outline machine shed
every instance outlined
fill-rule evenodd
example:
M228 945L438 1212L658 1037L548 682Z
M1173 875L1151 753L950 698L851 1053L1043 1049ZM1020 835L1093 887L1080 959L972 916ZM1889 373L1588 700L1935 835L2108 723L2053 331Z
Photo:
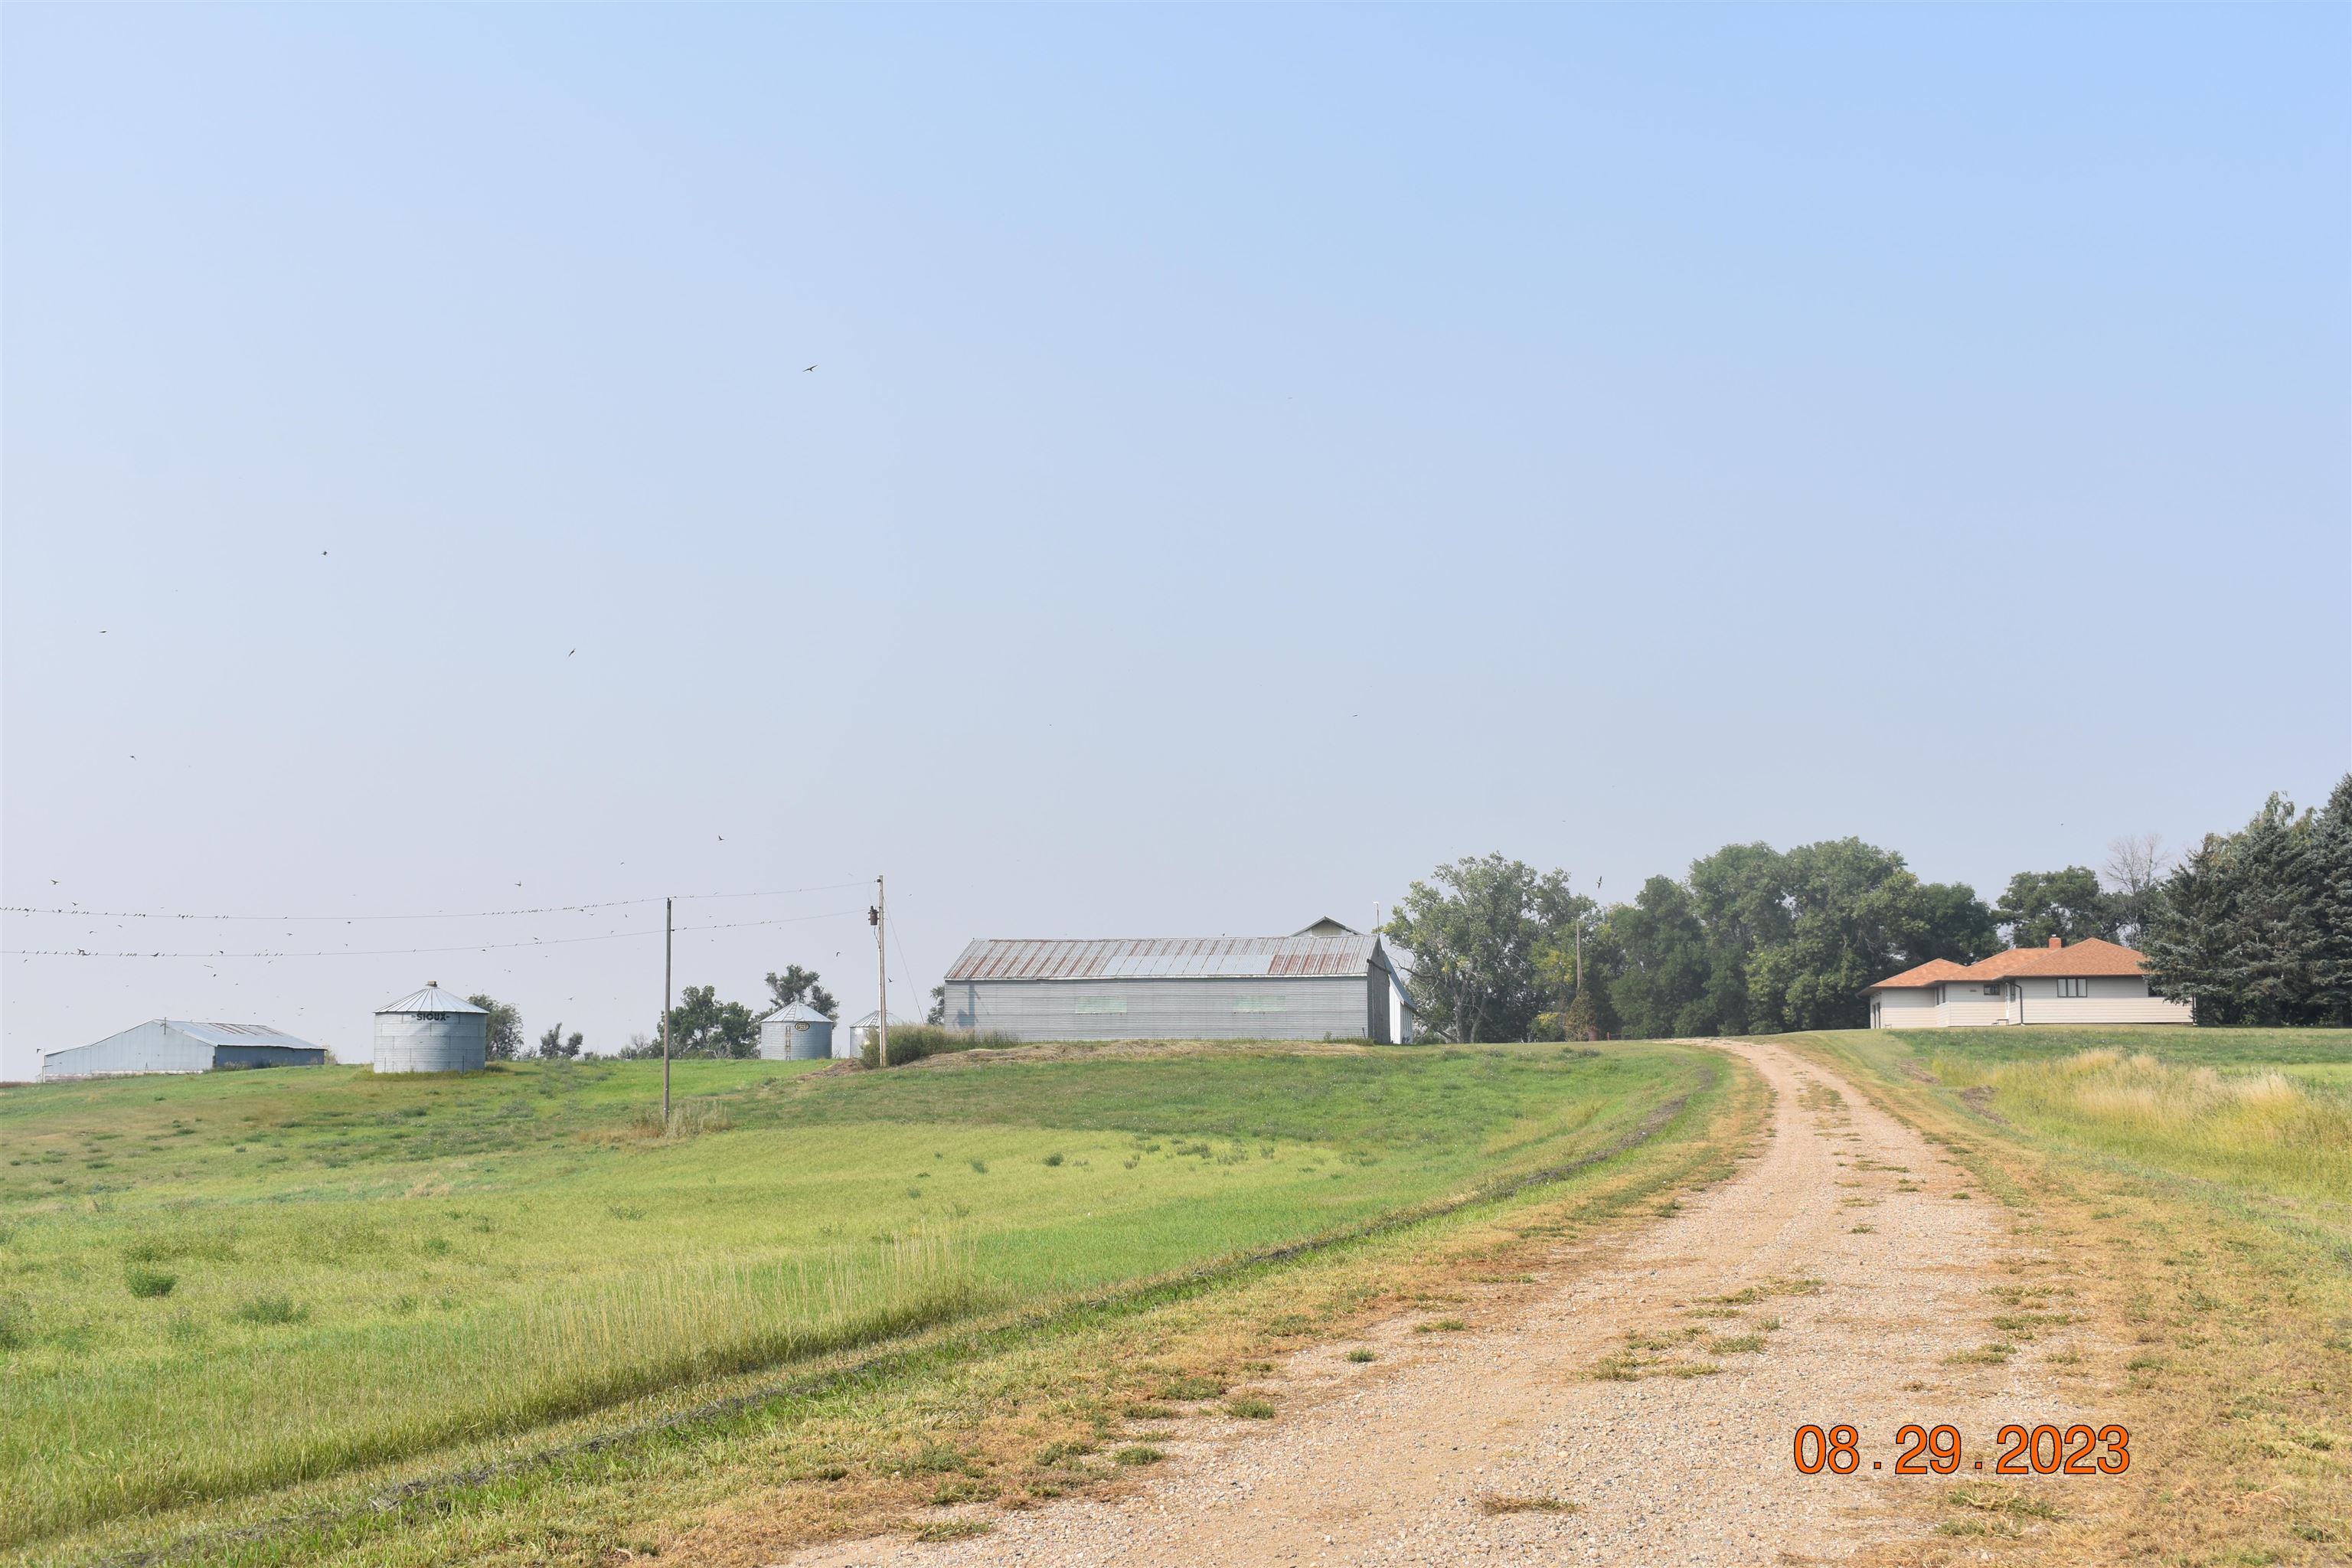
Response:
M154 1019L88 1045L43 1053L42 1079L155 1073L196 1073L220 1069L270 1067L315 1067L326 1064L328 1050L264 1025Z
M1139 1038L1344 1038L1401 1044L1413 1037L1413 1018L1403 984L1380 936L1350 932L1266 937L1055 940L984 939L970 942L945 977L947 1021L951 1026L1010 1034L1029 1040Z

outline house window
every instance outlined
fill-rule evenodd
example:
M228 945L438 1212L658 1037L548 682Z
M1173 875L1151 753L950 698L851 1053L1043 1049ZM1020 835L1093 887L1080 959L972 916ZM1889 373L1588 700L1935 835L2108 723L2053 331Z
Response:
M1997 997L2002 994L2002 987L1999 983L1985 984L1982 988L1983 994L1987 996Z
M2089 994L2087 978L2062 978L2057 981L2057 995L2063 998L2085 998Z

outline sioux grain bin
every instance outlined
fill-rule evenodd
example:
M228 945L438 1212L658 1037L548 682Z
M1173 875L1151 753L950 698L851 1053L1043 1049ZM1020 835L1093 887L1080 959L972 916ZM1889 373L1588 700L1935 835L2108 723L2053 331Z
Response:
M468 1072L483 1070L487 1058L488 1012L431 982L425 988L379 1008L374 1015L373 1071L379 1074L415 1072Z
M788 1060L826 1059L832 1055L835 1021L804 1004L796 1003L783 1008L761 1022L759 1050L761 1059Z

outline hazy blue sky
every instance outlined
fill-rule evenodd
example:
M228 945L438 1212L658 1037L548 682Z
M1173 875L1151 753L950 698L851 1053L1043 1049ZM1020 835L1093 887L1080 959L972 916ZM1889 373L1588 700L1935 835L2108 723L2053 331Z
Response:
M1727 841L1861 835L1990 895L2016 869L2098 861L2112 837L2236 825L2273 788L2316 800L2352 760L2352 140L2344 7L1129 8L8 7L5 16L4 901L111 910L379 914L835 885L890 872L912 1006L968 936L1257 932L1363 917L1438 861L1496 848L1624 891ZM5 958L5 1072L154 1015L268 1021L363 1058L373 1007L428 980L495 992L608 1049L656 1014L660 943L636 936L520 952L261 960ZM658 921L639 906L594 915L311 926L5 918L6 948L381 949L574 936ZM862 887L685 907L682 923L816 917L680 939L679 979L750 998L766 968L814 963L857 1013L874 1001Z

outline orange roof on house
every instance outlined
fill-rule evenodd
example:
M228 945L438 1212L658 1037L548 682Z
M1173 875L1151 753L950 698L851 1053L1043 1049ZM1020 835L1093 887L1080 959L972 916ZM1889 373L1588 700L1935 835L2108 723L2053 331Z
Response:
M1950 960L1933 959L1867 987L1865 991L1886 989L1924 987L1943 981L1957 978L1967 973L1965 967Z
M1969 967L1967 978L2137 976L2145 973L2145 956L2137 951L2094 937L2067 946L2011 949Z
M2029 977L2138 976L2146 973L2144 953L2102 939L2090 938L2063 947L2013 948L1965 967L1944 960L1933 960L1865 988L1865 992L1882 989L1922 987L1948 981L1971 982Z

